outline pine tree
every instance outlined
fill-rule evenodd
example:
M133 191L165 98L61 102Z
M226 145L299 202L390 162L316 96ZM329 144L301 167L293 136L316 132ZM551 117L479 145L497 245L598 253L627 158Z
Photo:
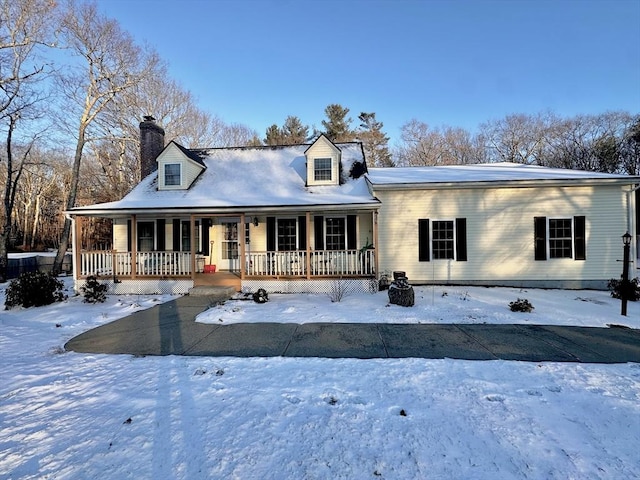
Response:
M349 109L345 108L338 104L330 104L325 109L326 120L321 121L324 128L324 133L331 142L344 142L353 141L356 133L351 130L350 126L352 119L347 117Z
M285 143L292 145L305 143L309 138L309 127L302 124L301 120L296 116L288 116L281 130L282 136Z
M362 142L365 156L370 166L381 167L385 167L394 166L388 147L389 137L382 131L383 123L376 120L374 112L370 113L362 112L358 118L361 123L357 131L357 138Z
M272 146L277 145L283 145L283 135L281 129L275 124L274 124L267 128L266 132L266 136L264 140L264 144Z

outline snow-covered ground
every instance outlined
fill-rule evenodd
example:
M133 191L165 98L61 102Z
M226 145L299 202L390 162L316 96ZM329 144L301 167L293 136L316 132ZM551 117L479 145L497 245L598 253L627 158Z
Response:
M640 363L612 365L409 359L352 360L289 358L142 357L64 353L62 345L81 331L172 298L159 296L119 296L97 305L84 305L80 296L50 307L0 311L0 479L418 479L627 479L640 477ZM605 292L432 287L416 289L416 307L386 306L385 294L347 296L339 303L331 303L326 296L270 295L270 303L230 302L201 315L200 321L335 321L541 323L602 326L613 323L639 328L640 305L629 304L629 317L619 316L620 304ZM512 314L506 305L517 298L527 298L536 308L532 314ZM0 285L0 302L4 303L4 285Z

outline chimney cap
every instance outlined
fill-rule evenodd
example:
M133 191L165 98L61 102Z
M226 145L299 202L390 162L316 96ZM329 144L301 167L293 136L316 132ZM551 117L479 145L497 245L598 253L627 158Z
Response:
M143 115L143 120L147 122L155 122L156 119L151 115L145 115L144 117Z

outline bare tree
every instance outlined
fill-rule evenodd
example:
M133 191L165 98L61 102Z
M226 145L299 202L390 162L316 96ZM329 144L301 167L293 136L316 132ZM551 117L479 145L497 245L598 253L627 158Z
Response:
M135 44L130 36L121 30L116 21L105 18L98 12L94 3L77 4L71 1L61 20L61 33L63 44L79 61L78 65L70 66L59 79L58 86L67 107L59 122L69 126L65 119L75 119L75 134L76 144L72 169L71 182L66 202L66 209L72 209L76 204L81 165L85 146L90 140L94 140L104 133L105 125L100 123L101 116L106 114L107 107L117 98L136 86L153 68L158 62L155 54L146 53ZM69 243L72 222L66 218L57 255L54 264L54 272L59 272Z
M32 128L16 148L14 141L20 124L37 118L40 113L38 107L43 98L36 85L48 74L47 69L38 52L38 48L46 44L51 31L50 15L53 9L51 2L40 0L26 0L19 2L7 0L0 0L0 128L5 137L5 164L3 180L4 185L2 217L3 221L0 233L0 281L5 281L7 276L8 252L12 231L12 218L16 201L16 197L23 172L30 160L30 154L38 135Z
M545 139L549 128L549 124L553 122L555 117L549 113L535 115L517 114L508 115L502 119L488 121L480 125L480 131L486 143L491 160L497 162L508 162L528 164L539 164L543 162L545 147Z
M461 128L444 126L446 127L432 129L426 123L413 119L401 127L400 144L396 147L395 154L398 165L407 166L422 166L453 165L473 163L478 163L484 157L483 152L484 146L467 131Z
M545 157L541 163L548 166L593 171L608 172L627 171L624 158L626 145L625 141L627 133L632 129L634 117L625 112L608 112L603 114L593 115L581 115L561 120L548 128L546 138Z

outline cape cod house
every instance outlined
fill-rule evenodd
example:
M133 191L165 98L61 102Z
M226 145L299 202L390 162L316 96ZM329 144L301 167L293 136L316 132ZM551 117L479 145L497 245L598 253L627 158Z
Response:
M120 201L73 208L70 212L77 233L84 217L111 218L113 225L113 245L109 251L82 251L74 234L74 277L79 287L88 275L98 275L109 284L111 293L173 292L184 293L194 286L231 282L238 290L253 291L260 287L272 292L324 292L340 284L346 288L364 290L375 288L381 275L403 270L414 285L435 283L590 288L604 288L608 279L620 277L621 234L635 231L635 185L640 184L640 177L508 164L368 169L361 143L333 143L322 135L310 145L235 148L187 149L174 142L164 143L164 131L148 116L141 124L141 182Z

